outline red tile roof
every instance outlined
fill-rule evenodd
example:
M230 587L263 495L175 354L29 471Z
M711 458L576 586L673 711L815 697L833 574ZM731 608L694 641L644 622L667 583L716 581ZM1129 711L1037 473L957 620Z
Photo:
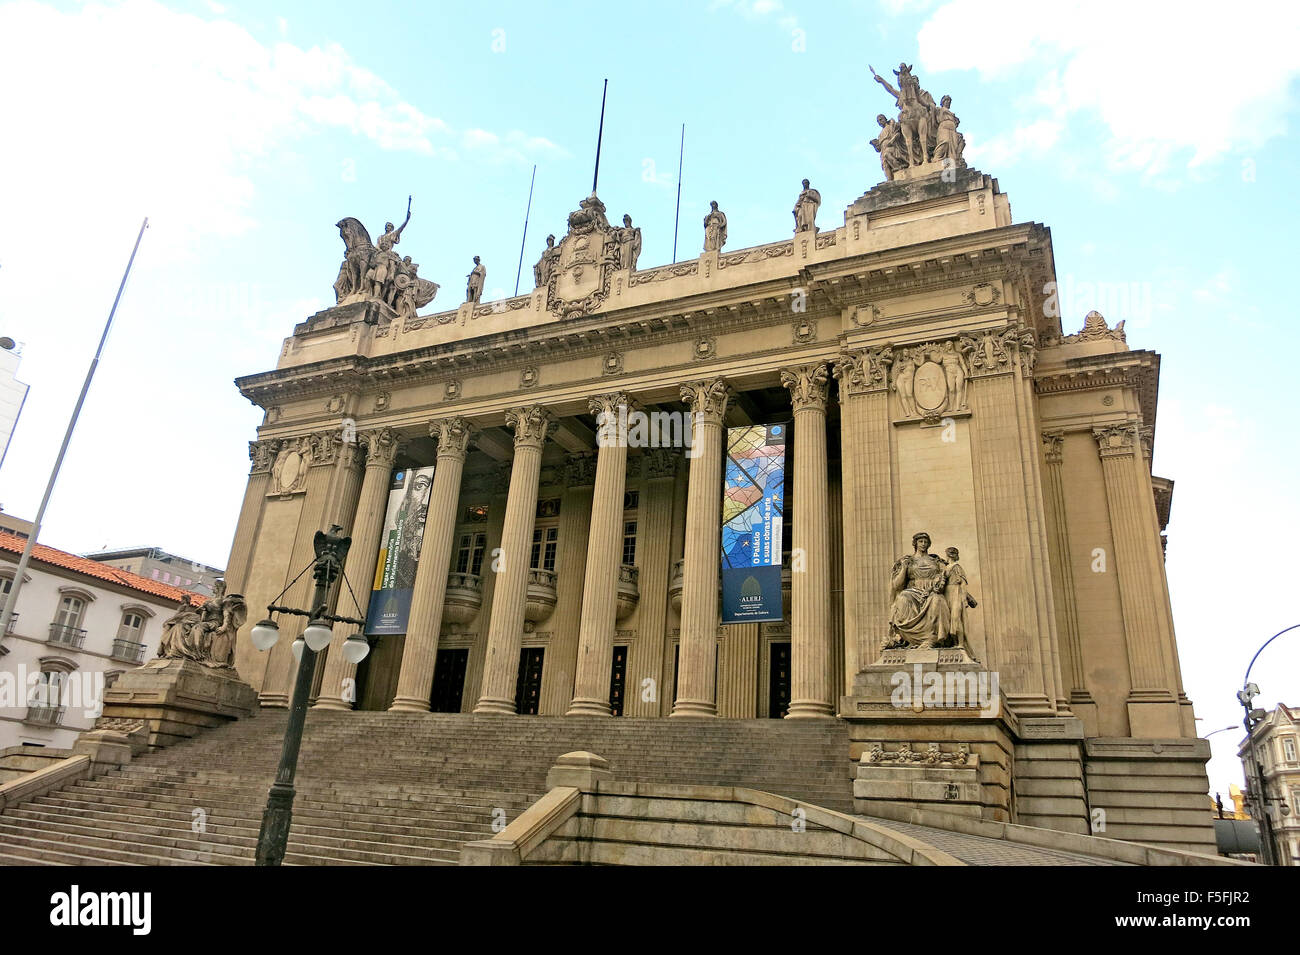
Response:
M131 572L37 543L33 548L32 560L58 567L125 587L179 604L186 596L195 606L204 603L207 596L162 583ZM0 531L0 551L21 555L26 545L26 539Z

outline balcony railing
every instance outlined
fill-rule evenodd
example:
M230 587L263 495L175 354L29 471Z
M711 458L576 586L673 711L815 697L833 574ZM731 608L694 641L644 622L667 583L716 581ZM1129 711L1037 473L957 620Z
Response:
M61 706L37 705L29 705L24 722L31 725L57 727L61 725L65 712L65 707Z
M6 634L12 634L15 629L16 623L20 615L16 612L12 614L6 630Z
M59 623L51 623L50 628L48 642L54 644L80 649L84 642L86 631Z
M142 643L138 643L122 638L115 638L113 645L111 655L113 659L131 663L143 663L146 645Z

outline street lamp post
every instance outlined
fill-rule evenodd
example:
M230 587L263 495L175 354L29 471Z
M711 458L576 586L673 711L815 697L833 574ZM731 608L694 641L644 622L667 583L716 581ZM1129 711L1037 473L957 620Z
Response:
M1238 701L1242 704L1245 716L1243 722L1247 735L1248 765L1252 768L1258 785L1251 785L1247 778L1249 794L1257 812L1260 831L1261 854L1265 865L1277 865L1265 775L1256 748L1254 730L1265 718L1265 710L1252 707L1253 700L1260 694L1258 686L1249 682L1249 676L1255 662L1266 647L1283 634L1300 628L1299 623L1276 633L1261 645L1250 661L1243 682L1243 687L1237 694Z
M364 620L332 614L329 604L332 585L342 576L342 566L352 540L338 533L342 529L335 525L327 532L317 532L313 541L315 556L312 566L315 588L310 611L272 604L267 607L269 615L280 613L308 617L310 623L293 646L298 664L289 718L276 777L269 791L256 850L256 866L277 866L283 863L292 819L292 807L295 796L294 781L314 671L317 651L327 648L332 636L332 625L339 622L363 626ZM269 650L278 640L279 628L270 616L254 627L250 636L258 650ZM354 634L342 650L349 662L359 662L369 650L368 642Z

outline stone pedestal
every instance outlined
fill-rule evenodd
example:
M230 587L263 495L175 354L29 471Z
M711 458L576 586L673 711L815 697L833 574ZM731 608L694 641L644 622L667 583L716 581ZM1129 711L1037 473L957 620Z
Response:
M157 659L137 669L126 671L106 692L101 722L116 720L142 720L148 729L147 743L150 749L156 749L195 735L204 728L220 725L230 720L253 715L258 711L257 693L234 670L210 667L187 660Z
M856 675L852 693L840 699L840 716L849 722L850 756L857 763L854 784L855 811L871 815L873 803L901 803L999 821L1012 821L1011 776L1018 720L1005 704L996 673L975 662L963 648L946 649L886 651Z

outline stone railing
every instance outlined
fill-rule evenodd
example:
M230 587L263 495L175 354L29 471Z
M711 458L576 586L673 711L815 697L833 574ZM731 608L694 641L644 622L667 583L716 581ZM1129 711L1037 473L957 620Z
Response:
M619 569L619 579L617 587L617 604L616 619L622 620L629 616L635 609L639 601L639 570L636 566L623 564Z
M66 707L38 704L28 705L26 716L23 722L30 725L49 727L57 727L61 725L66 711Z
M553 610L557 601L556 581L557 577L556 572L540 569L530 569L529 573L525 609L526 629L530 629L537 623L547 618Z
M482 603L482 578L478 575L466 573L452 572L448 576L443 615L443 620L455 627L462 627L472 622L479 613Z

